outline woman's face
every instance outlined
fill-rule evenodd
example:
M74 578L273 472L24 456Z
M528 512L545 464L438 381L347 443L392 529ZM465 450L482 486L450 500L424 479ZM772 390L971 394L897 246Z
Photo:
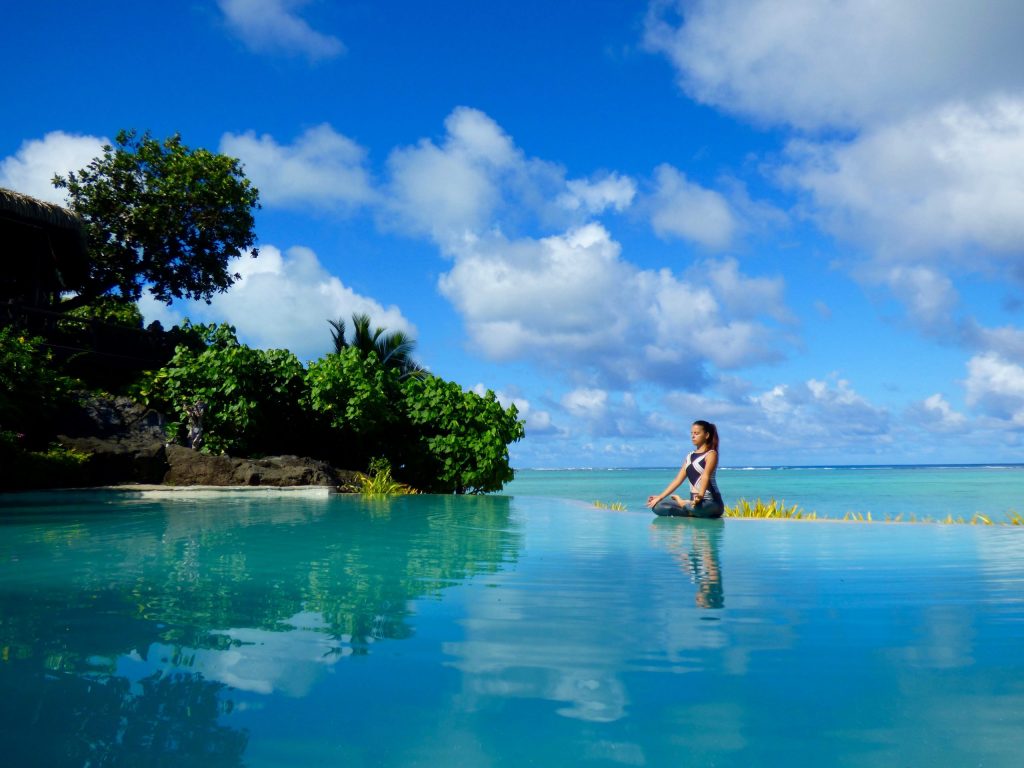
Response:
M707 442L709 436L707 431L701 426L697 424L691 425L691 441L695 447L699 448Z

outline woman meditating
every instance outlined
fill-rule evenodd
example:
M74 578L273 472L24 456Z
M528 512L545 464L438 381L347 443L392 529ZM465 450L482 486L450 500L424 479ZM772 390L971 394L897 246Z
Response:
M715 480L715 474L718 462L719 439L716 425L699 419L691 426L691 439L696 450L688 455L677 475L661 494L649 496L646 505L660 516L677 516L707 518L720 518L724 511L724 504ZM691 489L689 502L676 495L669 495L685 481L689 481Z

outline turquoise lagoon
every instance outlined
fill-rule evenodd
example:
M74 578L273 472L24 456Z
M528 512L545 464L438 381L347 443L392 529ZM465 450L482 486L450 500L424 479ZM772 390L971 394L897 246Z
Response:
M0 496L0 738L5 766L566 766L1018 765L1024 748L1024 534L1021 528L747 520L691 521L596 509L589 503L541 496L407 497L375 502L352 497L220 493L207 496L91 493Z
M1000 521L1012 510L1024 514L1024 465L1017 465L748 467L725 467L719 470L717 479L728 505L742 498L749 500L774 498L825 517L841 518L848 513L873 516L874 520L896 515L938 518L949 516L969 518L979 512ZM566 497L584 501L619 502L631 509L642 510L647 496L661 492L678 472L677 468L631 469L520 470L505 492L516 495Z

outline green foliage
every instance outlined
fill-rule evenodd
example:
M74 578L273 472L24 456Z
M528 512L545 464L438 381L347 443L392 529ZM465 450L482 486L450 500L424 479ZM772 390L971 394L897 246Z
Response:
M382 367L373 351L364 356L358 349L349 347L336 354L332 354L310 364L305 376L310 413L316 421L329 429L323 454L343 466L364 467L372 456L393 455L393 446L400 424L401 414L396 405L400 398L399 375L397 370Z
M136 302L127 300L116 296L102 296L95 299L88 304L77 307L65 313L66 320L62 320L60 325L75 328L80 327L85 323L75 322L70 318L81 321L98 321L102 323L138 330L143 330L143 317Z
M498 490L514 476L508 460L508 445L522 438L525 432L514 405L504 410L491 390L483 396L464 391L458 384L430 376L403 381L405 414L410 430L409 443L405 448L406 467L403 476L415 487L431 492L478 493Z
M183 345L178 347L168 366L158 371L138 393L151 407L156 407L177 420L167 426L173 438L185 441L189 419L188 408L201 401L205 406L203 421L203 449L208 452L241 455L290 452L302 447L304 421L302 407L305 397L303 380L304 369L300 361L288 350L258 350L239 343L233 327L223 324L219 326L190 326L203 335L207 348L198 352Z
M373 353L385 368L396 369L403 378L411 376L422 377L428 374L412 357L416 342L407 334L401 331L388 332L385 328L373 328L370 315L357 313L352 315L353 332L351 340L346 338L347 325L343 319L329 320L334 348L334 353L338 354L348 349L355 348L365 357Z
M159 300L169 304L173 298L208 299L215 293L225 291L238 276L228 272L228 260L255 244L253 209L258 209L258 192L245 177L239 160L202 149L190 150L176 134L160 142L146 133L139 138L134 131L120 131L113 146L108 145L86 168L53 179L55 187L67 190L69 207L84 218L90 259L89 272L72 303L91 303L96 297L115 292L127 300L138 300L145 286Z
M753 503L741 498L733 507L726 507L724 516L742 518L765 518L807 520L830 519L819 518L816 512L805 512L796 505L787 508L784 502L777 501L773 498L766 503L759 498ZM1024 525L1024 517L1010 510L1004 523L995 521L991 517L977 512L969 518L950 514L943 518L934 518L930 516L923 516L898 514L894 516L888 515L877 522L896 523L902 522L917 523L992 525L1004 524L1011 525ZM871 513L847 512L840 520L848 522L875 522Z
M371 460L367 474L360 473L357 477L355 491L364 495L376 497L384 496L416 494L416 490L405 484L397 481L392 476L391 464L385 459L377 458Z
M7 490L54 488L87 485L87 465L90 455L76 450L53 445L41 451L30 451L23 446L18 434L7 430L0 430L0 488Z
M627 509L626 505L621 502L613 502L609 503L598 500L593 501L593 506L599 509L604 509L612 511L626 511Z
M784 501L778 501L773 498L766 503L759 498L752 504L744 499L740 499L735 506L725 508L724 516L729 517L758 518L803 519L817 519L816 512L806 513L796 505L787 508Z
M44 434L57 409L73 400L72 390L78 385L77 381L56 370L51 351L44 346L43 338L27 336L13 327L0 328L0 427L36 437Z

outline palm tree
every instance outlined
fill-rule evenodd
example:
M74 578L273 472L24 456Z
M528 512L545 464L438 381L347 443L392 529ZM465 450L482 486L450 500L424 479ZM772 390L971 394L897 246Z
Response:
M412 377L422 378L429 375L428 371L413 360L411 356L417 342L401 330L389 332L382 328L373 327L370 316L364 313L354 313L352 317L353 331L351 342L346 339L347 326L344 319L327 320L331 327L335 354L342 352L345 348L354 347L365 357L369 352L374 352L385 368L397 368L403 378Z

